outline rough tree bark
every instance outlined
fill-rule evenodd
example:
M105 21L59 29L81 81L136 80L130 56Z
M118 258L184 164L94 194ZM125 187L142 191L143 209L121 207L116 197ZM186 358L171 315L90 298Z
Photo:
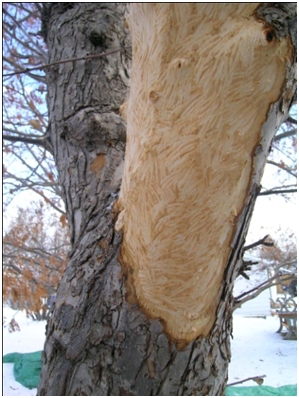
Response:
M232 328L233 284L242 264L242 251L265 162L276 130L287 113L294 91L294 55L293 40L296 6L289 4L241 5L237 3L229 5L231 15L227 15L227 5L213 5L209 12L205 5L180 4L135 5L129 23L133 33L133 64L132 89L128 109L128 149L121 196L118 200L124 161L125 125L119 114L119 109L126 99L129 83L130 60L128 52L122 51L104 58L78 61L49 67L47 71L50 137L64 195L71 232L72 249L68 266L58 289L55 306L48 325L38 395L222 395L226 386ZM246 92L239 91L237 98L249 112L250 118L242 123L242 106L232 119L233 108L226 106L227 118L242 126L251 122L258 110L251 102L250 88L255 88L263 100L259 103L261 110L253 129L245 131L254 135L244 152L248 170L236 205L229 208L229 217L220 219L227 227L219 262L211 258L201 276L191 260L192 273L197 276L197 290L209 291L208 297L192 292L187 294L193 314L177 300L178 312L186 315L185 325L182 317L175 317L175 328L168 314L176 311L167 307L166 292L174 292L161 286L157 293L159 304L154 300L147 305L147 298L153 299L153 292L145 293L142 272L138 272L141 261L149 262L149 256L140 257L140 252L149 254L149 248L138 240L144 232L140 223L140 211L146 211L141 223L151 217L151 207L148 214L140 201L152 197L151 184L137 175L134 161L143 157L142 150L150 153L154 145L160 145L162 129L181 117L184 123L198 123L197 114L212 116L210 102L203 99L192 120L184 119L185 110L178 107L187 97L190 85L184 71L189 62L202 62L195 57L217 57L217 50L208 49L204 55L198 46L193 46L194 57L188 58L189 39L193 34L208 40L212 37L223 37L217 44L220 52L223 44L227 44L227 52L221 54L222 74L217 77L219 86L236 71L232 56L239 60ZM129 34L125 27L126 5L108 3L45 3L43 31L49 50L49 63L129 46ZM173 104L163 103L163 93L169 90L178 70L187 88L176 94ZM161 110L171 104L166 119L147 119L158 110L162 96ZM153 84L159 82L166 64L170 67L170 77L161 90ZM257 81L259 74L244 72L266 67L269 79L261 72L262 82ZM160 64L153 43L161 54L167 53ZM224 145L227 139L224 134L215 147ZM205 227L195 233L204 240ZM212 80L216 73L212 68L211 76L205 69L206 77ZM193 163L198 172L196 153L192 153ZM241 54L247 44L248 50L244 61ZM198 320L204 310L208 321ZM245 64L248 60L257 63L251 68ZM180 133L173 138L169 145L180 139ZM171 222L168 231L172 236L174 226ZM146 285L153 283L153 278L145 279ZM204 146L207 163L209 147ZM151 231L151 225L145 225L145 231ZM165 195L157 184L158 194ZM129 199L136 189L135 200ZM216 219L222 215L218 208ZM195 134L203 134L200 127ZM203 185L210 183L204 177ZM196 78L192 82L196 91ZM173 52L167 54L169 45ZM155 129L154 136L147 135ZM154 282L157 275L153 268ZM220 272L214 267L221 265ZM159 25L164 19L168 23Z

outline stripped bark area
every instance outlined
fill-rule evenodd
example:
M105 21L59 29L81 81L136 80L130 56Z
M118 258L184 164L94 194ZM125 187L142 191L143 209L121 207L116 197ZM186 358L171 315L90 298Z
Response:
M280 98L287 71L294 59L290 38L277 39L273 30L255 17L257 5L248 3L230 4L208 3L168 4L139 3L131 7L129 23L132 35L133 61L130 95L127 110L127 144L124 176L118 206L121 211L116 228L124 232L121 259L129 268L136 301L150 316L162 319L169 334L175 339L190 341L201 335L208 335L214 323L223 284L223 276L232 248L232 242L239 216L247 205L251 194L252 178L259 182L255 175L255 162L262 136L262 126L266 119L271 105Z
M272 17L276 37L270 40L266 25L260 21L275 14L285 20L295 15L296 7L277 6L271 14L267 6L258 14L257 5L213 5L180 3L156 5L134 4L129 21L133 35L133 57L137 57L132 76L132 89L128 105L128 148L121 196L118 200L124 162L125 124L120 115L120 107L125 101L129 90L130 56L127 52L115 53L106 58L88 59L51 66L47 70L50 137L61 184L63 188L72 244L68 265L59 287L53 312L48 324L41 376L38 394L58 396L147 395L224 395L230 352L233 282L242 264L242 251L262 172L275 132L286 113L293 94L294 71L290 54L289 24L277 28ZM125 28L127 6L123 3L45 3L44 32L49 51L49 63L130 46L129 32ZM194 274L189 293L175 278L172 286L164 285L169 261L164 250L164 240L168 245L171 262L182 260L184 266L172 268L186 284ZM264 81L265 75L248 62L260 61L270 75L270 81ZM164 218L175 244L172 248L166 231L158 224ZM150 249L148 241L155 231L161 234ZM214 246L209 246L204 235L215 236ZM223 198L208 199L218 188ZM172 228L182 228L182 237L173 234ZM159 253L160 269L156 269L155 250ZM217 43L213 38L222 35L228 40ZM211 259L208 253L216 244L218 248ZM227 17L234 28L230 36L225 36L230 29ZM185 171L179 178L174 175L181 168ZM159 291L153 289L153 279L159 284ZM199 50L207 39L206 53ZM173 301L176 291L183 300ZM193 263L199 259L201 273ZM199 314L195 302L207 315ZM133 106L141 113L135 119ZM203 66L200 77L194 70ZM239 65L230 64L233 55ZM192 159L186 170L183 162ZM233 206L230 201L232 195L237 200ZM172 309L177 302L177 317ZM232 83L241 84L239 92ZM242 197L235 196L235 186ZM185 18L192 21L183 27ZM251 73L244 78L246 67ZM207 61L213 55L217 62ZM206 258L207 264L200 262L201 257ZM243 54L248 41L249 51ZM156 223L150 220L149 209ZM185 307L189 296L190 308ZM267 94L259 92L260 85ZM218 182L222 177L224 188ZM148 280L148 287L141 283Z

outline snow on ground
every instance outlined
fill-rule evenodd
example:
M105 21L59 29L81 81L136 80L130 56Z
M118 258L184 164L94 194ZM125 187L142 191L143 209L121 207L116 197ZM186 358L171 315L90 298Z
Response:
M4 320L3 324L3 355L14 352L25 353L33 352L42 350L43 348L45 337L45 331L46 321L32 321L31 319L27 318L24 312L13 310L7 307L3 307L3 316ZM36 396L37 389L28 389L15 381L13 373L13 363L5 363L3 366L3 396ZM20 331L9 333L8 324L13 317L20 326Z
M275 387L291 384L297 384L297 340L283 340L282 336L276 332L279 327L279 321L277 317L270 316L265 319L261 318L250 318L234 315L233 330L233 339L231 343L232 354L232 358L229 369L229 379L228 384L251 377L264 375L268 376L264 379L264 385ZM241 385L244 386L257 385L254 381L249 381Z
M277 318L267 317L267 319L257 318L246 318L236 315L234 317L234 327L232 345L232 360L229 369L229 384L249 377L267 375L264 384L275 387L290 384L297 384L297 379L296 360L297 356L296 349L298 341L283 340L280 334L275 333L279 326L279 322ZM42 350L45 336L45 322L30 321L22 312L17 312L4 306L3 314L6 319L3 329L3 355L13 352L18 352L27 353ZM14 380L13 373L13 364L3 364L3 396L32 396L36 395L36 389L29 390ZM21 331L9 333L7 324L13 316L20 326ZM256 385L252 380L243 384L245 386Z

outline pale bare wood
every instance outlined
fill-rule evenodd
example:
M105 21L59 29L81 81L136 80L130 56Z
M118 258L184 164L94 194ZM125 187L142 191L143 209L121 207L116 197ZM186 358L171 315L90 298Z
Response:
M279 99L286 77L286 67L292 63L292 52L289 38L284 38L279 41L254 14L257 5L251 3L217 4L149 4L140 3L132 5L129 23L132 35L133 61L130 96L127 108L127 144L124 174L118 206L121 211L116 228L123 231L122 261L130 270L134 299L150 316L162 319L168 332L173 338L190 341L201 335L208 335L215 320L216 309L219 303L224 271L231 253L238 220L248 203L253 183L258 184L261 174L255 176L255 169L261 168L256 157L262 138L262 127L267 118L270 105Z

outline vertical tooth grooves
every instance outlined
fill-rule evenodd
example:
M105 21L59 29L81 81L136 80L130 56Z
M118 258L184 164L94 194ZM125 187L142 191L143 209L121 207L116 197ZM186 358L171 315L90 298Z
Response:
M138 302L150 316L162 318L169 334L175 338L190 341L200 335L207 335L213 325L224 269L230 254L230 245L237 219L247 199L247 191L252 173L253 153L261 137L261 128L266 118L269 107L279 96L284 80L289 48L286 40L270 42L266 41L263 24L252 17L256 4L245 3L217 4L185 3L171 4L135 3L131 6L130 24L134 49L131 88L127 117L128 140L123 181L119 203L122 214L116 227L124 231L123 260L132 271L134 285Z

